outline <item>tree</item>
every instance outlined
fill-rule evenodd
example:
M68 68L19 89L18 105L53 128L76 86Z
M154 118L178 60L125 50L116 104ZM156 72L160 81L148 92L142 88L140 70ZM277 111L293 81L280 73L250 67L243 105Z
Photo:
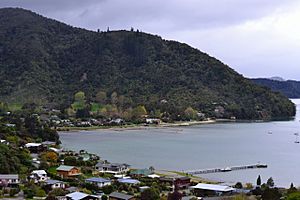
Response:
M242 183L241 182L237 182L235 185L235 188L240 189L244 188L243 187Z
M270 177L267 181L267 186L271 187L275 187L273 186L275 185L272 177Z
M113 92L111 95L111 103L112 105L116 105L118 101L118 97L117 92Z
M134 118L135 117L137 119L139 119L146 115L147 113L145 106L139 105L141 106L136 106L138 107L134 108L132 112Z
M300 192L293 192L295 193L288 194L287 198L285 199L288 200L300 200Z
M197 111L192 108L193 107L189 107L185 109L184 113L185 117L189 120L198 118L197 117Z
M53 163L57 162L58 156L55 152L47 152L42 155L42 159L47 161Z
M37 189L35 196L36 195L38 197L45 197L46 196L46 192L42 189L41 188Z
M153 172L155 171L155 168L152 166L150 166L149 169L152 173Z
M102 195L101 200L108 200L108 197L106 195Z
M141 194L141 200L159 200L160 198L160 194L158 190L154 188L147 188L149 189L145 189Z
M106 185L108 186L104 186L102 189L102 190L105 194L109 194L113 192L114 191L114 187L111 185Z
M106 92L102 91L99 91L96 95L96 102L102 104L102 105L106 104L107 98L107 96Z
M85 94L85 93L81 91L80 91L76 93L75 93L74 97L74 101L77 102L85 102L85 97L86 99Z
M176 190L172 193L169 193L167 200L181 200L183 195L179 192Z
M66 158L65 156L64 163L66 165L76 166L77 165L77 161L76 157L72 156L67 156Z
M261 176L259 175L257 179L257 186L260 186L261 184Z
M289 194L297 192L297 190L294 186L292 182L290 186L290 187L287 192Z
M262 200L280 200L281 196L282 196L278 189L279 188L268 188L268 187L263 191L262 196Z

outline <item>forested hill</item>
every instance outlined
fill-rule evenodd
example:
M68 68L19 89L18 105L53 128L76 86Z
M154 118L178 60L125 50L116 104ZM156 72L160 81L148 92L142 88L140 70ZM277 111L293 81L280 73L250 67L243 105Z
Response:
M274 91L280 92L289 98L300 98L300 81L296 81L292 80L283 81L273 80L265 78L259 78L255 79L252 79L253 82L260 85L265 86L272 89Z
M46 18L27 10L12 8L0 9L0 101L25 103L32 102L64 107L68 107L73 101L74 93L81 91L85 92L87 101L93 101L99 91L103 91L107 94L117 94L123 98L118 108L123 109L144 104L148 112L158 110L177 117L186 107L191 107L212 117L216 112L223 117L235 116L241 119L256 119L260 118L293 116L295 112L295 107L287 98L280 94L254 84L218 60L202 52L187 45L178 42L165 40L160 37L140 32L136 30L126 31L99 31L94 32L72 27L68 25Z

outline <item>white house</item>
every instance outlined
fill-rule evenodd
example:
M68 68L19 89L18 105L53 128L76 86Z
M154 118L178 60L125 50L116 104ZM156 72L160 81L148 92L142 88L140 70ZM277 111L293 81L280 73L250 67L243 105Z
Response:
M48 178L47 174L45 170L36 170L32 171L30 176L29 178L35 181L33 182L35 183L42 182L46 182L44 181L48 180Z
M120 174L124 174L128 172L129 170L129 166L131 166L127 164L113 163L105 163L99 162L96 166L96 170L97 170L102 173Z
M49 179L45 181L46 187L53 189L55 189L59 188L64 189L65 187L65 183L63 181L55 180L54 180Z

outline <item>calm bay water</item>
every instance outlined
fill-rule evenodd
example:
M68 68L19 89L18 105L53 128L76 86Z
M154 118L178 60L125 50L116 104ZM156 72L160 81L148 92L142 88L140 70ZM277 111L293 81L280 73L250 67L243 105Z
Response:
M293 133L300 132L300 99L293 100L297 105L297 115L295 120L258 123L229 123L211 124L187 127L171 128L151 128L144 130L133 130L115 131L111 130L68 132L61 132L60 137L64 148L68 149L77 150L83 149L98 154L104 159L114 162L125 162L137 168L147 168L152 165L157 169L179 170L201 169L232 166L250 164L255 164L259 162L269 165L267 169L258 169L235 171L231 172L202 175L201 176L209 179L231 183L236 183L238 180L244 183L249 182L255 183L258 175L262 175L262 180L266 181L269 177L273 177L276 185L288 187L292 181L295 185L300 186L300 144L295 143L296 137ZM267 133L272 130L272 134Z

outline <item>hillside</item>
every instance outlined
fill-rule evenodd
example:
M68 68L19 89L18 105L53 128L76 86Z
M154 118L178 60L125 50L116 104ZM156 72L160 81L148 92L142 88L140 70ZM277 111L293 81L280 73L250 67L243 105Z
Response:
M252 79L253 82L260 85L270 88L274 91L280 92L289 98L300 98L300 81L296 81L292 80L283 81L273 80L265 78L258 78L256 79Z
M218 60L202 52L187 45L178 42L165 40L160 37L136 31L116 31L94 32L72 27L62 23L41 16L23 9L6 8L0 10L0 101L22 103L29 102L66 108L73 102L74 92L85 91L87 101L93 101L99 91L103 91L109 96L114 93L122 96L121 109L142 105L149 111L159 110L176 117L185 109L190 106L204 113L208 116L215 116L217 106L224 108L219 117L226 117L235 116L241 119L251 119L284 117L293 116L295 112L295 107L287 98L280 94L254 84Z

